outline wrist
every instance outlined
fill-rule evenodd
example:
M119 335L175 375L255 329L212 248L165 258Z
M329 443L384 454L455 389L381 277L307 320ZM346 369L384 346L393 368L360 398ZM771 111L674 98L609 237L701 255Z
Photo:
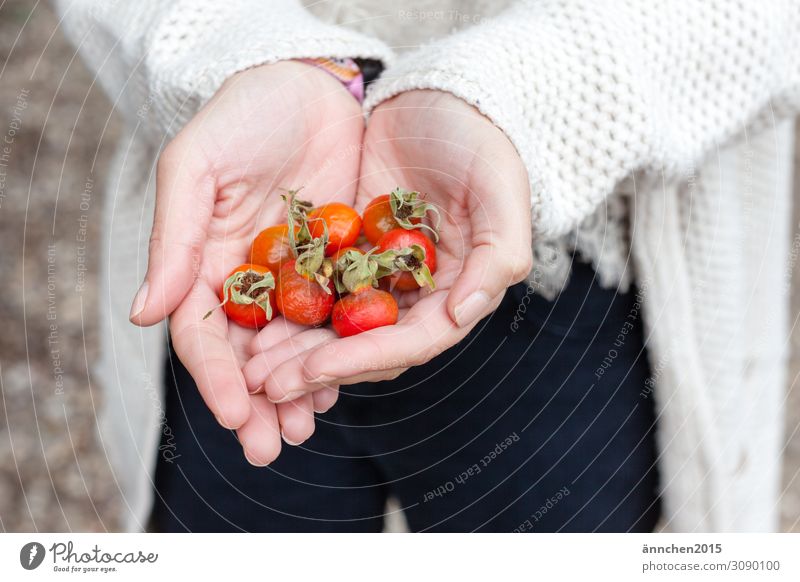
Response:
M269 87L287 95L293 95L292 99L316 99L322 96L341 100L343 106L349 106L348 101L360 109L360 104L354 99L341 82L328 73L316 66L297 60L291 59L260 65L237 73L227 79L217 92L222 93L236 86L242 86L256 88Z
M364 77L360 68L354 59L312 58L303 58L296 61L302 63L312 66L329 75L337 81L358 101L359 105L363 103L364 97Z

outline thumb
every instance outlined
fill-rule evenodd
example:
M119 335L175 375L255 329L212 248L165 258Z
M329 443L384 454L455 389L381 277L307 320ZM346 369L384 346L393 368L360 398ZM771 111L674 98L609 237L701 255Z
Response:
M448 313L458 327L468 327L494 310L502 299L506 289L526 278L532 267L530 200L526 174L523 168L524 180L514 180L516 187L501 180L496 180L493 186L476 191L467 191L472 237L465 243L470 246L462 270L453 285L447 299Z
M166 147L159 158L156 183L156 199L154 221L149 244L147 271L143 282L132 303L130 319L135 325L148 326L157 323L171 314L186 296L198 274L202 251L204 245L216 195L215 182L202 156L193 154L190 147L184 147L182 138L178 137Z

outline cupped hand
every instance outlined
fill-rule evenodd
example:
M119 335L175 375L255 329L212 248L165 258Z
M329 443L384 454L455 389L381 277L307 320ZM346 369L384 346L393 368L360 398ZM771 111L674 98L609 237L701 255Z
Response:
M219 303L218 293L226 276L235 266L247 262L251 240L265 226L287 222L281 191L304 185L303 197L318 205L334 200L353 204L363 133L363 117L359 105L333 77L311 66L293 61L256 67L231 77L163 151L158 164L155 218L149 249L149 261L145 281L132 306L131 321L146 327L170 315L170 330L175 351L193 377L204 400L221 425L237 430L247 457L253 464L264 465L279 455L281 431L289 443L301 442L313 432L313 399L310 394L276 407L264 394L249 394L242 372L255 332L228 322L222 310L217 310L205 321L203 315ZM275 337L288 338L295 330L279 317L268 325Z
M528 276L532 262L529 176L515 148L501 131L474 108L450 94L436 91L413 91L399 95L374 109L367 126L356 206L361 211L371 199L398 186L423 192L427 201L437 206L441 215L440 238L437 247L438 270L435 275L436 291L424 290L403 295L399 323L347 338L322 340L318 346L282 361L283 354L261 353L247 364L244 375L254 382L267 368L278 381L267 384L267 393L274 399L297 397L282 390L288 383L282 379L303 375L305 391L318 390L327 383L345 384L394 378L411 366L422 364L459 342L476 324L498 306L507 288Z

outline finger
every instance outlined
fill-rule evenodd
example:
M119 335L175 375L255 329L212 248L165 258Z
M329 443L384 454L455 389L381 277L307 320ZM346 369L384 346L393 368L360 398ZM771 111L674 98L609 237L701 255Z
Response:
M232 429L241 427L249 417L251 405L242 373L234 350L227 338L227 319L219 309L204 321L203 314L219 300L204 279L198 279L194 287L170 318L170 329L176 353L197 384L198 389L206 404L222 425Z
M447 302L448 312L454 323L460 327L470 327L494 311L502 298L507 288L524 279L529 273L531 266L531 249L529 241L524 247L504 248L493 243L475 247L467 258L461 273L453 284ZM513 255L507 251L516 251Z
M332 388L338 386L338 382L318 381L309 382L304 378L305 360L307 355L313 353L313 349L306 351L288 359L279 365L269 374L264 383L264 390L269 400L277 404L289 402L326 388Z
M339 387L326 387L316 392L312 393L313 407L315 413L325 413L333 407L337 401L339 396Z
M410 369L406 367L402 367L376 372L370 372L344 378L342 378L340 384L343 385L350 385L367 382L373 382L390 381L399 377L403 373ZM314 395L318 394L320 392L315 392Z
M308 329L308 327L288 321L283 316L277 316L255 336L250 343L249 348L250 354L253 355L266 351L290 337L294 336Z
M238 436L248 462L255 466L266 466L277 458L281 449L281 441L279 421L275 405L271 403L262 395L251 396L251 412L249 418L237 431Z
M283 438L286 443L295 446L303 443L313 434L315 426L312 394L307 394L295 400L276 405L277 412Z
M258 353L248 360L243 369L243 373L248 390L252 393L260 391L272 373L285 361L334 338L336 334L332 331L324 328L314 329L305 328L302 332L290 337L262 352ZM280 396L276 392L273 396Z
M191 288L199 269L201 249L205 239L215 200L215 183L203 161L203 157L193 150L191 134L176 138L164 151L159 160L157 174L155 216L149 245L148 266L144 281L133 301L129 320L138 325L145 326L157 323L173 312Z
M461 327L469 326L490 313L498 297L502 297L506 288L524 279L529 273L532 265L530 199L527 175L521 163L509 163L519 159L511 144L506 143L498 149L508 148L509 152L498 151L490 159L478 157L472 169L474 175L479 176L465 195L470 218L471 240L467 242L471 249L466 257L461 273L453 284L447 303L448 311L454 322Z
M390 374L395 370L425 363L462 339L469 332L469 328L459 328L453 325L445 305L446 292L438 291L421 299L396 325L377 328L358 335L334 340L310 351L302 357L300 362L286 362L280 368L287 368L293 364L297 367L292 372L303 374L306 382L313 384L327 383L348 384L359 379L365 374L379 372Z
M229 320L227 323L228 339L231 345L237 361L241 368L250 360L249 348L253 338L256 334L255 330L243 327Z

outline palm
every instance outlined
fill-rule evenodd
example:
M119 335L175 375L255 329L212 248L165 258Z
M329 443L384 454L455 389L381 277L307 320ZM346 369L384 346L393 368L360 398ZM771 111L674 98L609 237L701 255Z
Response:
M255 235L263 228L286 221L285 205L280 196L286 189L304 187L303 197L319 204L334 199L352 203L358 167L358 151L363 125L357 104L336 82L320 72L306 67L300 70L314 72L313 79L291 67L285 72L274 66L264 68L265 79L253 75L231 80L195 121L199 124L193 135L192 153L201 152L211 172L215 191L212 210L201 252L201 275L213 286L219 285L231 268L246 261L250 245ZM347 146L352 146L351 155L345 154Z
M415 306L410 316L421 320L444 308L450 291L464 267L465 261L476 245L489 242L490 230L486 229L490 212L483 203L483 195L488 192L526 190L524 169L504 135L485 118L468 105L448 94L425 91L416 91L403 94L379 107L372 116L365 137L365 151L356 206L362 209L373 196L398 186L423 192L426 200L438 208L441 215L437 253L436 291L402 295L400 303L405 307ZM506 156L502 155L503 148L511 148Z
M434 205L440 212L439 237L437 245L437 270L435 274L436 290L405 293L398 296L402 315L406 314L409 307L414 306L414 313L421 317L442 306L463 265L472 241L468 202L469 187L461 178L468 165L469 152L457 151L457 158L452 158L438 147L432 148L424 138L392 139L388 133L388 123L384 123L385 117L377 114L371 124L366 137L364 165L356 201L357 208L364 208L374 196L388 192L398 186L422 192L426 201Z
M230 79L167 149L161 163L170 168L176 184L189 174L194 184L192 215L186 215L187 205L176 204L161 214L163 239L188 236L170 229L187 230L195 233L188 244L192 247L192 286L188 294L178 277L164 276L164 305L178 304L169 321L177 353L194 377L209 407L230 426L240 426L250 414L241 368L249 357L248 348L256 333L228 322L220 309L203 322L203 315L218 302L217 293L229 271L247 261L251 242L260 229L286 221L285 206L280 194L286 189L303 187L303 198L318 204L334 200L353 204L364 118L356 101L346 93L340 84L323 72L297 63L283 63L247 71ZM258 403L266 417L258 422L276 424L271 403ZM285 328L287 335L292 329L275 320L271 325ZM163 255L170 253L170 245L162 244Z
M400 301L403 309L397 325L374 329L361 335L336 340L301 359L305 378L346 384L365 379L378 379L396 376L401 368L425 362L461 340L477 322L498 304L506 287L524 278L530 267L530 201L527 174L518 154L505 135L475 109L450 94L432 91L411 91L386 102L373 111L366 131L356 207L362 210L373 197L399 186L423 192L427 200L438 207L442 218L437 253L436 290L404 294ZM382 374L364 374L364 370L384 370ZM479 295L485 299L466 301Z

